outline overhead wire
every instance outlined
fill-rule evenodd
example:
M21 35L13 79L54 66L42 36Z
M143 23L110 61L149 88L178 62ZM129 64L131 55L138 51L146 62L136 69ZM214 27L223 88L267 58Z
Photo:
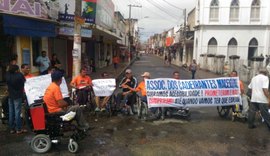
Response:
M178 20L180 19L176 18L172 15L166 11L164 10L166 9L163 9L158 5L152 1L148 0L146 1L148 2L153 5L153 6L157 8L161 11L165 13L171 17L177 20Z
M184 9L177 7L174 5L165 0L163 0L164 2L173 7L177 9L184 10Z

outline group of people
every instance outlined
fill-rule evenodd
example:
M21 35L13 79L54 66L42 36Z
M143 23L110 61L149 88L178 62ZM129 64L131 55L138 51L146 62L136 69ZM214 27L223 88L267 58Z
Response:
M73 111L77 113L75 118L80 128L85 129L89 128L89 125L83 116L82 110L79 106L75 105L70 106L69 101L63 98L60 88L64 74L63 71L59 70L61 64L55 55L52 56L52 60L49 60L44 50L41 56L36 61L39 66L40 74L51 74L52 82L46 90L43 99L48 109L48 113L65 112ZM6 76L6 80L8 88L9 98L8 102L9 108L9 121L10 133L15 133L19 134L28 131L22 128L21 113L23 100L25 100L24 84L27 79L34 76L30 73L30 66L26 64L21 65L21 72L16 62L9 65L8 71ZM269 84L269 79L266 70L260 70L259 74L252 78L251 82L248 86L251 92L251 103L248 110L248 128L255 128L254 120L256 112L259 110L270 130L270 116L268 109L270 106L270 95L268 90ZM120 82L119 87L123 90L116 95L116 106L126 110L133 114L133 110L134 99L136 99L136 93L140 91L140 97L142 101L147 103L145 80L151 78L150 72L145 72L141 75L144 79L138 84L137 78L132 75L132 69L127 69L123 78ZM87 69L83 68L80 71L80 75L77 76L71 81L70 86L76 88L77 97L77 102L81 105L85 105L88 99L88 95L93 85L91 77L87 75ZM110 97L105 97L100 105L100 97L94 97L97 105L95 111L104 111ZM196 60L193 61L189 68L192 73L192 77L194 80L197 67ZM241 95L245 95L243 83L240 80L240 85ZM177 71L173 73L173 79L180 79L180 75ZM108 73L104 72L101 76L101 78L109 78ZM230 76L233 77L238 77L237 72L233 71ZM243 110L247 111L248 106L243 105ZM155 108L151 108L150 111L154 112ZM51 66L55 68L48 68Z
M58 69L60 70L62 65L61 64L61 63L57 57L56 53L55 55L54 53L51 58L51 61L47 55L46 51L42 51L40 57L39 55L35 62L39 69L40 75L44 75L49 73L47 72L52 69Z

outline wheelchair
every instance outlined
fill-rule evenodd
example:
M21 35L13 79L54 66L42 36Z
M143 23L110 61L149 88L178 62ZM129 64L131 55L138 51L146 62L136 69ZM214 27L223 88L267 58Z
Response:
M63 121L60 116L64 115L66 113L48 113L46 105L42 100L37 100L34 104L30 106L30 115L33 126L32 125L34 134L35 132L35 137L32 138L31 143L31 148L34 152L39 153L45 153L49 151L52 145L52 144L56 144L59 143L61 138L65 138L67 137L69 138L68 147L69 152L74 153L78 152L79 146L77 142L85 137L86 137L86 132L82 130L77 129L77 128L73 123L72 125L72 120L70 121ZM67 132L72 132L72 134L71 135Z
M117 111L116 104L115 100L116 98L114 94L112 94L109 99L108 102L105 107L105 112L99 111L100 112L95 111L94 113L98 118L100 114L101 115L105 115L104 114L108 116L109 117L114 116L112 115L116 115ZM100 102L104 100L105 97L100 97ZM97 106L98 105L95 105L95 109Z
M239 119L243 121L247 121L248 115L247 117L247 112L249 108L250 102L250 98L248 96L244 95L243 97L242 95L242 101L243 105L238 104L227 106L217 106L217 110L220 117L223 118L227 118L231 117L232 122L233 121L237 121L235 120Z
M77 92L78 94L79 89L75 88L72 88L71 92L71 96L70 96L73 103L74 104L78 104L81 106L85 105L87 109L88 108L91 111L95 109L95 102L93 89L91 87L86 89L90 89L88 91L88 96L86 102L87 100L86 104L79 104L78 102L78 97Z
M137 113L136 109L135 108L137 101L137 96L136 92L133 92L131 96L129 97L127 101L124 101L123 96L121 98L121 102L120 106L115 105L115 108L117 112L120 112L126 115L130 114L131 115ZM131 109L129 113L128 110L125 109L122 104L127 104L130 108Z

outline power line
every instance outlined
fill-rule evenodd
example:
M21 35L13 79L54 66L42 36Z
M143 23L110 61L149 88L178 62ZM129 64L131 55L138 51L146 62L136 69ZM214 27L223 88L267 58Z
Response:
M176 19L180 18L178 14L179 13L176 13L171 10L166 8L162 5L161 5L158 3L154 1L152 2L154 3L163 10L170 14L170 15L174 14L174 17L178 18Z
M155 7L157 8L171 17L177 20L179 19L176 18L172 15L163 9L158 6L154 3L149 0L146 0Z
M163 0L164 2L173 7L181 10L185 10L184 9L177 7L174 5L165 0Z

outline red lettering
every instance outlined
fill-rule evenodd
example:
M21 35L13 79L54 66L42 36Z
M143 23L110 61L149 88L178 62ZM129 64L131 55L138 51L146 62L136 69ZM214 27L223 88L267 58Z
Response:
M174 101L174 99L170 98L151 98L150 97L149 102L150 105L161 104L172 104Z
M205 92L205 96L217 96L218 93L217 90L206 90Z

